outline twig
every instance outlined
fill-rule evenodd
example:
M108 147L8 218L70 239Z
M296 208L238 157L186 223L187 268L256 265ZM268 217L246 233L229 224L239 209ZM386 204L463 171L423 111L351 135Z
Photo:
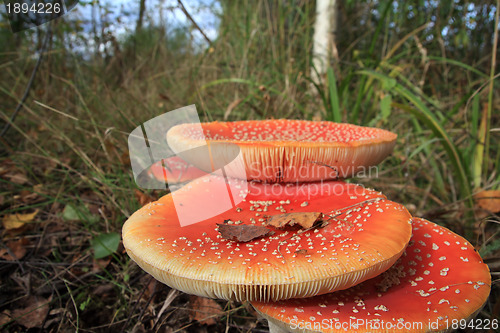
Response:
M178 3L180 8L186 16L192 23L197 30L202 34L205 39L211 46L212 42L204 32L201 28L195 21L193 18L186 9L181 0L178 0Z
M306 161L306 162L315 164L332 169L336 174L335 176L336 178L334 179L338 179L339 177L338 169L335 167L319 161Z
M52 34L51 24L50 21L47 25L47 30L45 38L42 45L40 49L40 53L36 64L33 70L30 78L23 95L20 101L10 119L5 125L1 133L0 132L0 137L2 137L6 134L10 127L19 113L23 105L27 98L33 84L34 79L42 61L44 53L46 49L49 40Z
M171 289L167 296L167 297L155 320L154 327L156 327L160 320L163 313L170 305L173 301L179 294L180 293L179 291L175 289Z
M129 313L128 317L125 323L122 327L120 331L120 333L121 333L125 332L129 322L131 320L132 316L140 302L141 299L143 295L147 289L150 282L152 281L153 277L151 276L149 276L149 278L145 284L144 288L143 288L138 297L136 302ZM139 318L142 317L143 312L142 311Z

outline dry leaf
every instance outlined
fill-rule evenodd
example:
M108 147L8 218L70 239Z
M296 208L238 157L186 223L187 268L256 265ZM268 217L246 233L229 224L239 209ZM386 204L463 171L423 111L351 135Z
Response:
M201 324L209 326L217 324L217 318L224 314L224 312L222 308L215 300L203 297L195 296L190 296L190 316L191 320L196 320Z
M249 225L237 225L221 224L217 224L219 232L224 239L226 239L241 242L247 242L257 238L274 234L271 230L263 226Z
M0 162L0 176L3 178L8 180L13 183L22 185L28 181L26 174L26 171L16 165L13 161L9 159L5 159Z
M112 294L113 291L115 286L111 283L108 283L104 284L99 284L96 288L92 289L92 294L93 294L100 297L108 296L106 295Z
M484 191L478 193L473 197L476 201L476 206L489 212L493 213L500 212L500 190L490 190Z
M128 152L124 152L121 156L120 154L120 162L124 165L128 167L128 165L129 167L131 163L130 161L130 157Z
M92 272L95 273L102 271L108 266L111 261L111 257L110 256L100 259L93 259L92 266Z
M26 238L21 238L21 239L14 241L8 241L5 245L9 248L0 249L0 258L11 261L14 260L18 260L22 258L26 255L27 251L27 246L30 245L30 241Z
M18 172L16 173L10 173L5 176L7 179L16 184L21 185L25 184L28 180L27 176L23 173L22 172Z
M19 199L25 203L33 203L41 199L41 198L38 193L40 193L42 189L42 185L38 183L38 185L33 186L33 190L24 190L20 191L19 195L14 196L14 199L18 200Z
M10 311L7 309L0 313L0 327L1 327L7 324L12 320L10 315Z
M27 328L41 327L48 313L49 309L49 300L40 297L30 296L26 303L27 307L13 310L11 315L13 319L21 325Z
M3 225L6 230L17 229L32 221L38 212L38 210L36 210L32 213L24 214L11 214L4 216L3 221Z
M140 280L139 284L142 286L143 290L141 297L144 301L148 301L155 293L157 291L158 285L157 280L156 280L149 275L144 275Z
M267 221L267 224L277 228L281 228L288 224L288 225L292 226L298 223L302 228L307 229L311 228L316 222L322 219L323 214L319 212L297 212L295 213L290 213L271 216Z
M141 206L143 206L151 202L155 201L155 199L149 195L140 191L141 190L135 189L135 196Z
M24 276L17 272L15 272L10 275L10 280L11 280L17 284L17 286L24 294L28 295L32 289L31 286L31 273L24 273ZM21 302L21 306L26 304ZM15 303L18 304L20 303Z

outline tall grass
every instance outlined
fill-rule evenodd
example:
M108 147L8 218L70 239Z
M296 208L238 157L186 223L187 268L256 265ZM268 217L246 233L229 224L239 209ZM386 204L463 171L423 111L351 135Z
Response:
M29 212L36 208L43 212L37 222L41 228L46 219L66 223L79 241L61 240L63 248L48 257L59 263L81 261L90 269L96 248L102 245L115 254L111 264L88 280L86 287L109 282L115 289L115 305L107 304L112 310L111 322L126 325L138 324L144 313L138 313L127 319L136 307L130 303L146 305L135 285L141 274L111 242L126 218L141 205L133 190L156 199L165 192L140 190L133 181L127 154L127 134L140 124L167 111L195 103L204 121L277 118L322 119L381 127L398 133L398 142L394 154L380 166L379 178L355 179L381 190L392 199L413 208L413 213L430 217L477 242L487 256L498 253L498 241L491 234L491 225L475 215L473 195L485 188L500 189L499 104L498 66L495 59L498 31L485 24L472 31L462 19L466 9L452 8L454 1L443 1L435 8L415 8L409 3L381 2L345 2L341 8L338 42L339 62L333 63L320 83L311 83L311 48L315 6L308 1L220 1L222 9L217 39L210 45L198 45L191 26L169 27L169 21L159 26L145 24L140 32L123 37L103 33L99 38L107 43L107 51L97 50L87 58L67 50L76 22L54 21L54 36L29 97L7 136L1 139L2 165L11 161L25 171L28 181L21 184L2 178L0 194L4 214ZM44 29L11 36L2 29L0 52L0 119L7 122L22 95L35 61L33 55ZM79 287L65 281L55 302L74 303L75 327L83 327L82 317L103 303ZM37 191L42 200L28 204L17 198L41 183ZM477 18L491 24L492 5L484 4L485 15ZM466 35L469 44L455 42Z

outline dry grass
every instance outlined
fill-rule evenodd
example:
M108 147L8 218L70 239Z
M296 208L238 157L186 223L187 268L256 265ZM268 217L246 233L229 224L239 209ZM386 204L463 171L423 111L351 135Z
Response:
M74 23L61 21L54 25L54 38L39 69L28 98L7 136L1 138L0 177L0 205L3 215L38 213L17 228L0 227L0 327L6 331L161 332L265 332L267 326L258 320L250 306L217 301L223 312L214 323L204 323L193 316L192 311L207 312L207 316L218 315L210 310L194 308L195 300L156 282L129 260L121 245L115 253L102 259L95 259L91 241L102 234L119 233L125 219L146 201L160 197L166 192L139 190L132 178L127 151L127 136L136 126L158 115L185 105L196 104L202 120L230 120L276 118L312 119L314 115L329 119L331 110L328 80L312 95L309 82L310 38L314 8L301 2L300 10L287 6L275 8L266 1L257 1L249 12L247 2L224 6L219 39L209 48L197 53L188 39L164 34L160 27L148 28L141 35L120 42L108 35L112 51L84 60L65 48L67 27ZM413 214L425 217L468 237L490 266L494 282L490 299L480 314L481 319L500 316L500 241L498 235L499 215L474 212L441 139L403 107L415 107L404 96L387 89L384 83L359 74L360 68L369 69L389 76L412 91L439 120L454 146L464 157L463 164L469 167L477 147L480 122L484 108L500 109L498 80L494 81L493 97L488 105L488 85L491 50L484 46L482 58L470 47L452 59L453 45L440 46L439 41L426 42L416 24L396 33L384 24L376 38L371 36L378 23L371 18L366 32L355 28L357 9L347 6L342 9L346 37L339 38L340 62L333 65L343 121L387 128L399 134L398 144L393 155L382 164L377 177L355 180L382 191L391 199L405 204ZM6 122L20 100L34 65L32 40L38 40L36 35L17 36L19 43L4 33L5 46L0 55L0 118ZM498 147L500 120L498 112L493 112L489 120L491 144L486 161L481 165L480 184L472 184L473 191L499 187L500 151ZM393 103L388 115L382 116L380 102L390 93ZM388 18L404 27L404 16L393 12ZM371 49L374 39L380 48Z

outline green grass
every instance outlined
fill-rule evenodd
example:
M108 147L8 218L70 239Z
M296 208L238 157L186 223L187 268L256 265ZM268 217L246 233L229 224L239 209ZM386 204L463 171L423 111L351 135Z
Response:
M39 211L34 220L19 233L2 233L2 242L30 239L29 251L23 260L0 264L0 292L8 300L0 304L0 312L14 308L14 301L22 300L26 291L19 287L19 277L30 275L33 288L42 290L36 295L48 301L52 313L47 315L51 328L87 331L128 331L136 327L148 330L167 324L180 331L199 330L203 326L189 319L187 295L179 295L161 318L156 318L170 289L154 283L133 263L115 241L125 220L140 207L127 155L127 135L145 121L171 110L195 103L202 121L278 118L332 120L385 128L399 134L395 152L380 165L378 177L353 179L382 191L391 199L403 203L416 215L427 217L468 238L486 259L493 260L499 256L498 215L483 217L475 210L473 195L483 189L500 189L500 135L498 67L491 52L495 33L490 15L482 18L486 23L471 31L462 21L464 8L435 12L433 25L428 25L432 15L428 10L409 9L409 4L403 4L395 11L393 2L373 3L347 1L342 7L337 44L340 62L334 62L319 84L311 82L312 33L315 9L312 2L301 2L298 6L260 1L221 1L219 36L210 48L199 47L191 37L189 26L164 31L165 26L145 25L140 34L123 37L97 34L109 43L110 52L97 52L86 60L73 52L68 44L78 23L60 20L54 27L53 42L42 64L29 97L7 136L0 139L0 205L3 215ZM7 121L23 93L35 62L37 31L32 29L13 37L2 24L0 33L0 120ZM233 332L266 329L246 306L222 303L227 315L213 330L224 331L227 322ZM496 282L492 296L480 316L498 315L494 307L500 292ZM439 36L450 14L456 25L446 36ZM7 330L18 331L24 329L11 318L3 327ZM455 43L461 31L470 37L469 45ZM19 183L8 177L21 171L27 181ZM167 192L141 190L151 197L157 198Z

